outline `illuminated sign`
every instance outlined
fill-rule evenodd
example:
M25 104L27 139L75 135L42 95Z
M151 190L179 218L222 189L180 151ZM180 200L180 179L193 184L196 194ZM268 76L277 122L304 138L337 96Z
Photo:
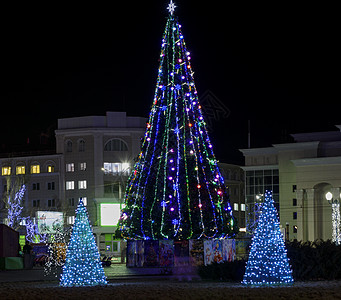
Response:
M120 217L120 204L107 203L103 203L100 205L101 217L101 226L116 226Z
M38 229L40 234L47 234L56 233L57 228L63 228L64 224L64 221L63 212L47 211L37 211Z

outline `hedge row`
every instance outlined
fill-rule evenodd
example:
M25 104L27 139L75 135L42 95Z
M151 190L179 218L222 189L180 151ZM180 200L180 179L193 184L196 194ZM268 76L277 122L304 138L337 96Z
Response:
M324 241L318 240L314 242L291 242L287 243L287 252L293 272L293 276L295 280L328 280L341 279L341 246L338 246L330 240Z
M286 243L288 256L289 257L293 272L293 276L295 280L330 280L341 279L341 246L337 246L329 240L325 241L318 240L314 242L290 242ZM198 274L204 279L228 281L241 281L245 272L246 261L241 260L233 262L215 263L210 265L199 267Z

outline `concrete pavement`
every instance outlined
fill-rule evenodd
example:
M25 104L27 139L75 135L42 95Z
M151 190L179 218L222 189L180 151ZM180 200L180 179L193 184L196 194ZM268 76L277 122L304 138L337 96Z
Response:
M114 264L109 267L104 267L105 273L109 281L122 280L136 280L149 279L147 280L155 279L160 280L164 279L167 280L172 279L185 281L197 280L201 279L193 268L186 268L186 270L178 268L173 268L172 274L169 274L166 269L158 268L127 268L125 264ZM36 267L31 270L12 270L0 271L0 284L3 282L21 282L44 281L59 281L61 269L57 270L56 274L50 274L46 276L44 274L44 268L40 267Z

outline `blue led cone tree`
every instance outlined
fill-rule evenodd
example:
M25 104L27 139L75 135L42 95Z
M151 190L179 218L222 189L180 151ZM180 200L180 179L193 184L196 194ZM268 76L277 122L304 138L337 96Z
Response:
M126 206L121 215L119 226L123 237L129 239L179 239L202 238L222 238L232 236L238 230L233 217L228 194L213 151L213 146L209 137L194 81L190 52L187 50L181 26L174 15L174 4L171 0L169 7L169 14L162 40L161 47L160 61L154 97L140 153L127 184L125 199Z
M86 208L81 199L76 211L75 221L72 232L66 255L66 261L62 273L60 281L60 286L69 287L85 286L104 285L107 283L103 267L100 260L100 255L95 240L89 220Z
M277 212L272 197L272 193L267 191L265 197L257 227L255 231L247 264L246 269L242 283L249 285L262 285L285 284L289 284L293 283L292 271L290 267L284 242L282 232L281 234Z

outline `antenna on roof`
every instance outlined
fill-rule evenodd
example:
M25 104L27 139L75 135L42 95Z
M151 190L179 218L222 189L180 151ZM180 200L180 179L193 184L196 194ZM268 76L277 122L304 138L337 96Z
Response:
M251 126L250 125L251 123L249 119L248 121L248 149L252 148L251 147L251 133L250 128Z

